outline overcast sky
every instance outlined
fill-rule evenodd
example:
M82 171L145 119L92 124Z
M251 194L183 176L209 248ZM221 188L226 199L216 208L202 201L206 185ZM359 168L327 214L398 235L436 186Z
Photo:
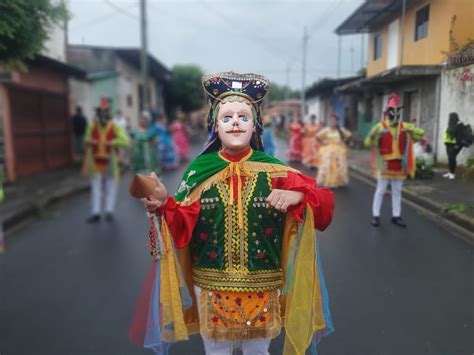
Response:
M334 33L334 29L365 1L359 0L316 0L310 1L288 0L148 0L149 51L169 68L176 64L197 64L207 73L232 70L238 72L254 72L268 76L272 82L286 84L286 66L290 66L290 85L295 88L301 88L303 28L307 25L309 37L308 47L306 85L324 77L336 77L338 37ZM133 47L140 45L139 26L139 0L67 0L72 17L69 24L69 40L71 44L80 44ZM362 44L360 35L342 37L342 55L341 76L352 76L365 62L366 38ZM363 44L364 58L360 57Z

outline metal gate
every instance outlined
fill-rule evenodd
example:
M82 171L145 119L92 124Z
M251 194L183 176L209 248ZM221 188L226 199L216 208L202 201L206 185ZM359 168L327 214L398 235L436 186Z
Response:
M33 175L66 165L72 162L72 138L70 122L68 115L68 99L66 94L60 94L14 86L10 86L8 91L13 142L13 148L15 159L14 169L16 177L23 177Z

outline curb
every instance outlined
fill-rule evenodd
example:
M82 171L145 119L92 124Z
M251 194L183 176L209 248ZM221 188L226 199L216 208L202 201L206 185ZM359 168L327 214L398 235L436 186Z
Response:
M474 219L464 214L455 211L447 210L444 206L429 199L419 196L405 187L404 187L402 191L404 199L412 203L416 207L426 210L436 217L437 220L441 219L455 225L462 236L458 236L472 245L474 245ZM375 185L376 179L371 174L364 170L349 163L349 167L351 174L367 183L371 183Z
M66 198L74 195L88 191L90 189L89 182L83 183L67 188L56 190L53 194L38 200L32 203L24 204L8 215L3 221L5 232L5 236L7 237L26 221L32 218L40 216L42 211L53 204Z

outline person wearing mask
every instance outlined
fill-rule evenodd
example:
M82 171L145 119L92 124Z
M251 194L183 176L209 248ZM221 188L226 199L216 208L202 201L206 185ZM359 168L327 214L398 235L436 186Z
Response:
M87 146L83 167L83 174L89 176L91 180L91 215L87 220L88 223L96 223L100 221L101 217L101 206L103 193L105 196L105 217L108 222L113 221L113 217L118 189L118 184L120 176L119 149L129 146L129 138L122 126L116 124L111 118L108 107L97 107L94 119L88 127L85 136L85 143Z
M404 122L400 119L401 113L401 108L399 105L399 97L393 93L389 97L382 120L373 127L366 138L364 144L373 149L373 160L375 176L377 179L377 185L373 201L372 212L373 216L371 224L375 227L380 226L380 212L384 195L389 184L391 185L392 205L392 217L391 222L400 227L407 227L401 216L401 198L403 183L408 175L414 177L416 168L413 144L415 140L423 139L424 131L415 127L412 123Z
M330 190L318 187L315 180L288 166L283 162L263 152L261 103L270 88L267 78L254 74L219 73L202 79L209 103L208 127L209 139L203 151L188 167L174 197L168 195L166 188L154 174L146 179L136 178L137 184L131 184L131 191L136 191L144 180L152 181L151 188L133 196L142 199L151 220L149 244L154 261L132 323L130 339L141 346L153 349L162 349L170 343L187 339L193 333L200 333L203 339L206 355L233 354L236 346L240 346L244 355L267 354L270 342L285 328L287 338L282 349L283 355L304 354L313 341L313 350L322 336L333 330L320 264L315 229L324 230L331 222L334 206L334 197ZM173 245L180 250L179 263Z

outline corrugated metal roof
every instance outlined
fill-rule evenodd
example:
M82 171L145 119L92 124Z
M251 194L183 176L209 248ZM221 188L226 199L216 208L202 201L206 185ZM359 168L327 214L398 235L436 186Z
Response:
M352 14L341 24L334 31L339 35L345 35L362 33L373 32L375 29L391 20L393 18L402 15L403 0L367 0ZM413 2L413 0L405 0L407 9Z

